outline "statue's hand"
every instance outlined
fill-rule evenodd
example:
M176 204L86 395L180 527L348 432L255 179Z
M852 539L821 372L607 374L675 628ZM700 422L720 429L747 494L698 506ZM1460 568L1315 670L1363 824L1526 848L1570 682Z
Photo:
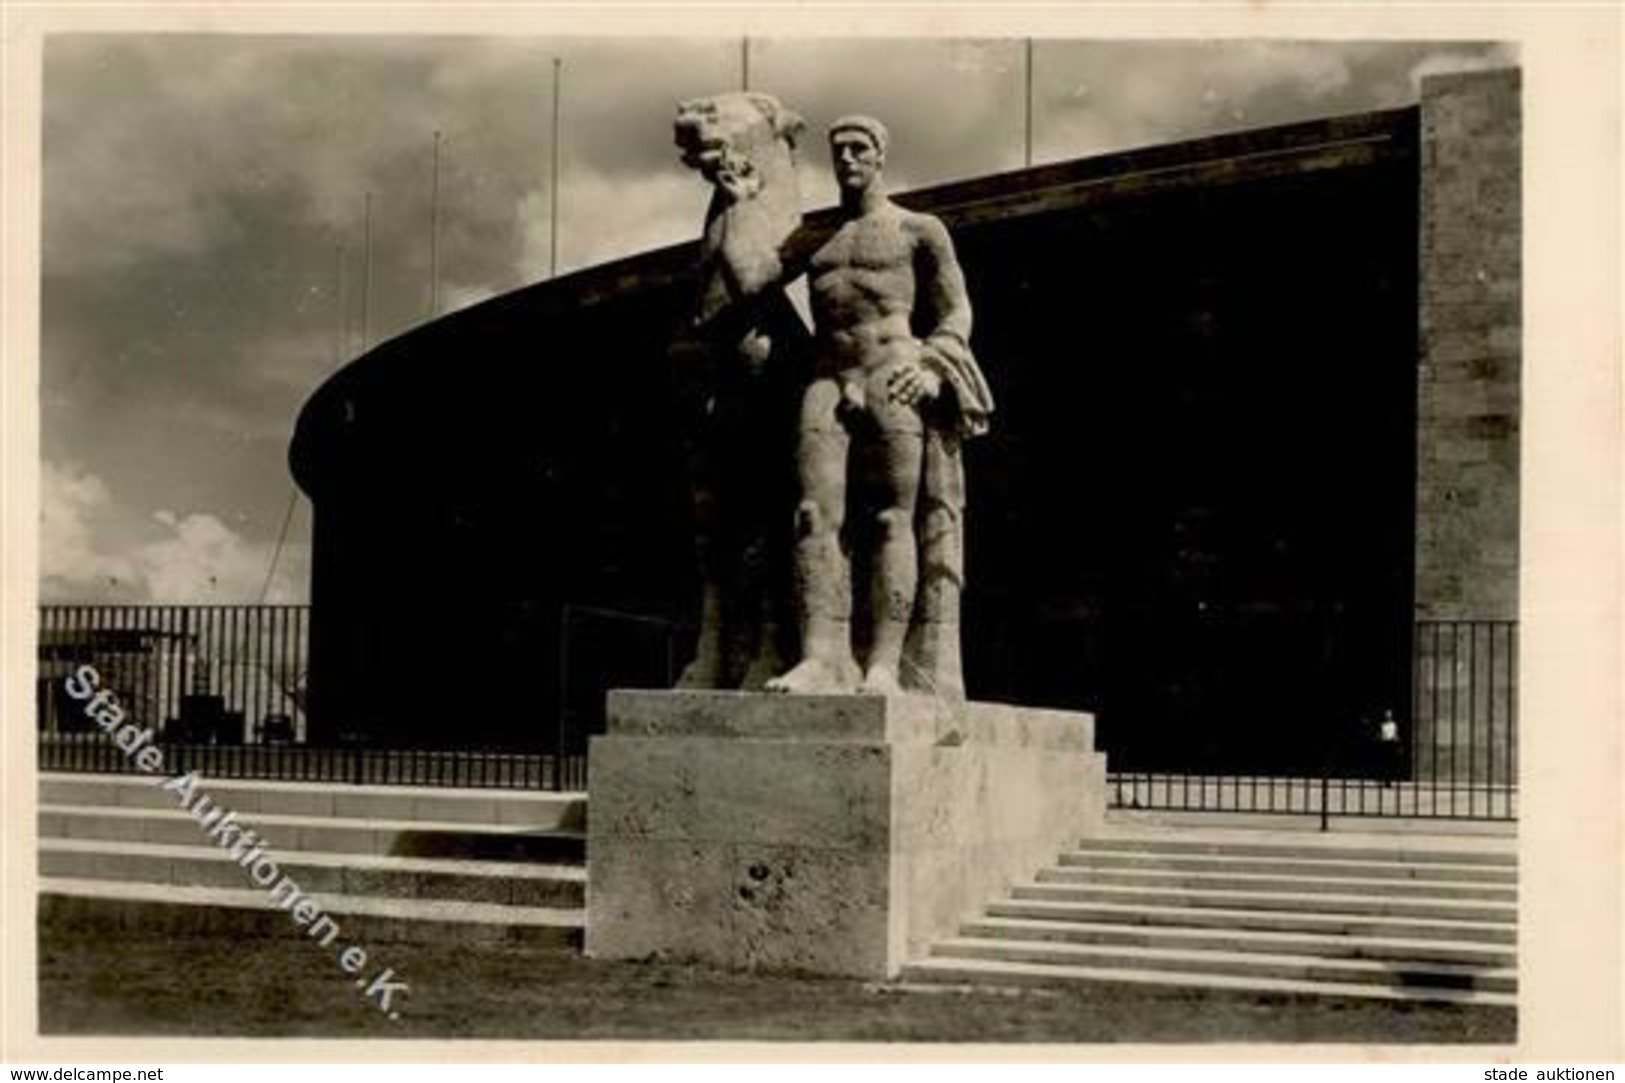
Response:
M915 406L935 399L941 392L941 377L916 361L895 369L887 378L887 392L891 401L907 406Z

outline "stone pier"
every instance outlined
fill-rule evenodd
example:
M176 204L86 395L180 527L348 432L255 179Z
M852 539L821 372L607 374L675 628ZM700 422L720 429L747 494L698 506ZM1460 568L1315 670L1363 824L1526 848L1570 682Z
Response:
M591 743L587 952L594 957L685 959L732 967L761 967L876 978L889 977L968 916L1099 826L1105 807L1105 757L1093 751L1093 719L1090 715L986 703L945 703L922 697L782 696L755 693L615 691L608 698L608 732Z

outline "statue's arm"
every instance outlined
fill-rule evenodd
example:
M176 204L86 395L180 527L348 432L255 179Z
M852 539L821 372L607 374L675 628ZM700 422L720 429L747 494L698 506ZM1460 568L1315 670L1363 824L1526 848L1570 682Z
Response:
M916 248L917 291L927 311L920 329L924 336L920 363L937 377L941 387L925 397L945 396L951 400L962 436L985 432L993 409L992 393L969 347L972 319L968 289L947 228L933 216L915 215L918 240Z
M803 223L795 229L779 248L780 270L776 285L783 287L808 273L813 255L829 238L832 231L826 226L820 228Z
M916 215L915 220L918 239L916 262L919 291L932 318L924 336L927 343L940 336L954 337L962 345L968 344L971 332L972 314L967 287L948 230L939 219L928 215Z

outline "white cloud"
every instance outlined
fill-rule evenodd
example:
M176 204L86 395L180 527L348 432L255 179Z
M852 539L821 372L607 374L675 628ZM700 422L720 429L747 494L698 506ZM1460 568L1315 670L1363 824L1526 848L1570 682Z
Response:
M112 500L106 485L97 477L72 464L61 465L42 463L41 494L41 563L42 595L48 599L73 588L92 588L101 594L121 594L136 588L135 566L129 560L103 551L97 542L97 527L107 520Z
M165 508L152 513L145 522L148 529L157 526L156 538L127 548L128 556L113 555L111 538L119 532L124 512L100 478L75 466L45 462L42 479L42 598L58 602L245 603L260 601L272 555L272 545L250 542L211 513L178 514ZM271 603L305 601L310 557L308 542L298 538L284 547L264 600Z
M581 170L572 175L561 190L559 250L559 268L561 273L699 237L710 192L703 180L677 165L674 153L672 169L643 175L607 175ZM547 276L550 252L550 211L546 190L533 190L523 195L516 213L523 235L517 270L522 280L535 281Z
M165 600L246 599L257 598L268 564L237 534L213 515L193 513L182 518L168 511L158 511L152 518L166 529L165 537L141 547L136 558L150 597Z

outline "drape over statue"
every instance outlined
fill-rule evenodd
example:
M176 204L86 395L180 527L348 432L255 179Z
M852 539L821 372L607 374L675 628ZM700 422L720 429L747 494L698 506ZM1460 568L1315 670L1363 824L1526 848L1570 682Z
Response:
M841 201L833 221L818 229L800 227L785 195L795 196L792 150L800 121L765 94L730 94L683 104L675 130L686 160L716 186L702 248L701 312L686 337L707 343L698 353L752 372L791 375L799 386L799 417L795 425L794 539L790 555L797 664L764 684L769 691L806 693L915 691L962 699L959 611L964 578L962 440L986 432L993 399L969 346L972 311L949 233L937 218L900 208L886 197L880 178L890 137L881 123L869 117L845 117L830 126L830 150ZM761 666L728 661L728 614L775 613L771 574L731 588L708 562L718 551L699 515L706 594L698 656L682 682L688 686L753 687ZM774 326L785 309L783 284L806 273L815 329L810 346ZM696 475L695 495L713 523L728 516L717 504L743 500L781 506L771 493L723 492ZM778 625L758 618L753 650L757 659L770 655ZM722 448L726 430L716 429L713 452L726 455L771 453L771 446ZM777 556L770 522L760 544L735 547ZM770 393L755 403L764 417L779 414ZM765 589L761 598L730 596L731 592Z

